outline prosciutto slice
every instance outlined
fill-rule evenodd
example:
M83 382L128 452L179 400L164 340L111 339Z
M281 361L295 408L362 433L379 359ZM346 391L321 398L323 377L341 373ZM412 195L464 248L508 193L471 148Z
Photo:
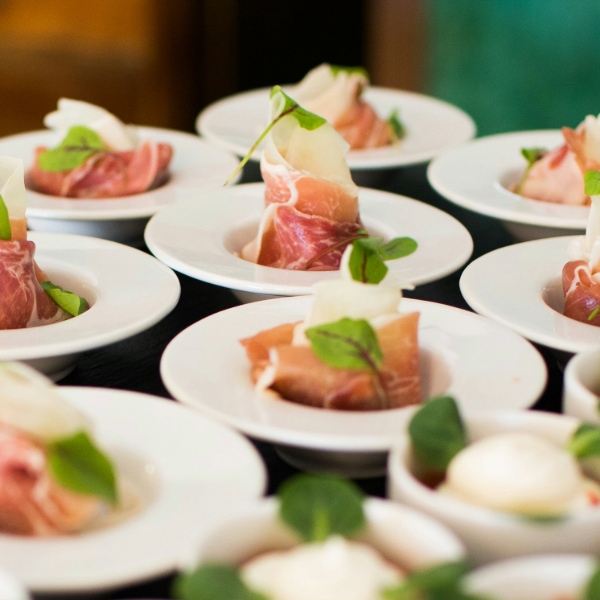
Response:
M554 203L560 203L570 205L590 205L590 198L584 191L584 176L586 171L600 169L600 126L594 117L588 116L576 130L566 127L562 127L562 133L565 143L557 148L547 152L531 166L525 177L516 190L520 194L528 198Z
M70 316L57 305L44 291L41 287L38 278L47 279L37 267L34 261L35 246L33 242L25 240L0 241L0 329L15 329L49 324L64 320Z
M563 290L565 295L564 315L590 325L600 326L600 283L592 276L592 272L587 262L583 260L568 261L563 268L562 277Z
M13 534L45 536L71 532L79 529L99 512L101 504L96 498L76 494L59 486L49 475L46 453L43 446L13 429L0 423L0 531Z
M347 145L327 122L314 129L305 129L292 114L279 119L268 135L261 162L261 171L265 184L265 209L261 218L257 237L241 250L241 258L266 266L298 270L333 270L338 269L343 252L350 242L361 235L362 226L359 215L358 190L353 182L345 160ZM272 119L279 117L276 95L272 101Z
M174 149L168 144L145 141L134 150L107 152L100 152L89 157L83 164L69 171L51 172L42 170L38 165L38 156L47 149L43 147L37 148L34 162L27 175L27 187L41 193L63 197L96 199L120 197L144 192L160 186L168 179L168 170Z
M393 138L391 126L388 122L379 117L371 105L361 97L369 82L366 73L360 69L335 69L327 64L322 64L309 72L294 90L295 98L308 110L326 118L336 130L348 143L352 150L373 148L389 145Z
M314 407L343 410L376 410L397 408L421 402L422 398L419 369L418 342L418 313L407 313L376 329L378 341L383 353L383 361L377 378L369 371L335 368L321 361L309 346L293 344L295 325L287 324L261 332L252 337L241 340L251 364L251 375L258 388L270 390L284 399Z

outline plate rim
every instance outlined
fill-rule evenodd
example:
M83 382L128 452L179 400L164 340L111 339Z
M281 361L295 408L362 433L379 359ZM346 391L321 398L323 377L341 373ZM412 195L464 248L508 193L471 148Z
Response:
M83 270L89 283L97 294L97 300L87 313L58 323L21 329L0 330L0 360L29 360L61 356L98 348L126 339L151 327L171 312L178 302L181 292L181 286L175 273L168 267L146 252L112 241L82 235L34 232L28 232L28 239L36 244L36 260L43 268L45 261L57 261L64 265L65 270L76 275ZM133 319L121 320L118 329L110 328L110 315L114 313L114 299L107 292L116 292L120 308L132 301L130 289L117 288L120 278L144 267L152 271L154 283L157 277L160 283L161 298L153 301L151 309L135 311ZM103 254L110 250L112 254L117 253L122 260L126 258L132 261L132 266L124 274L122 262L117 273L112 261ZM87 264L88 259L64 246L73 243L76 248L94 252L95 259L101 262L101 272L95 262L92 266ZM148 297L136 285L134 291L137 302ZM66 336L66 341L49 340L50 334ZM82 322L76 319L85 319L85 336L79 328ZM107 282L113 287L106 290Z
M228 140L217 134L207 125L223 107L247 99L264 98L268 100L272 87L262 87L234 93L213 102L200 111L195 120L195 130L203 137L212 143L240 156L244 156L250 148ZM369 86L365 91L365 98L376 104L376 97L390 94L406 100L415 101L434 106L440 110L446 111L459 121L463 130L454 142L446 146L451 147L474 137L476 133L476 123L470 115L456 105L448 101L419 92L379 86ZM348 166L352 170L371 170L410 166L414 166L428 162L440 151L429 150L418 153L412 158L401 153L376 161L368 158L368 151L350 151L347 155ZM250 158L255 161L260 159L260 152L256 151ZM289 92L293 90L294 84L287 84L282 87ZM265 116L268 112L268 105L265 101Z

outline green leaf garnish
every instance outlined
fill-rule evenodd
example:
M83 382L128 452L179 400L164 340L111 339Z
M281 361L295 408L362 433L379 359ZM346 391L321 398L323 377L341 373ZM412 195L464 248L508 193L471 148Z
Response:
M466 593L461 588L462 580L468 569L466 563L462 561L443 563L409 574L403 582L397 586L383 590L382 595L382 600L484 600L483 597Z
M515 188L515 193L520 194L524 183L530 170L535 163L543 157L546 152L546 150L542 148L535 148L522 148L521 151L522 156L526 159L527 163L527 167L525 169L520 181Z
M417 249L418 245L414 239L407 237L395 238L383 244L383 238L376 237L360 238L353 241L348 264L352 279L359 282L376 284L383 280L388 271L384 261L401 258L410 255Z
M324 324L308 328L305 333L311 344L312 349L318 357L329 365L337 368L359 370L368 370L376 372L382 361L383 355L374 330L367 320L343 318L335 322Z
M586 586L584 590L583 600L598 600L600 597L600 564L598 564L595 569Z
M331 475L317 475L299 474L283 483L277 493L280 503L279 515L283 522L295 530L305 542L321 542L333 535L349 536L359 531L366 523L363 507L363 495L359 488L350 481Z
M42 170L50 172L58 172L71 170L81 165L92 155L105 150L105 146L100 137L96 132L84 126L77 125L70 128L65 137L57 147L43 152L38 156L38 165Z
M0 195L0 240L5 240L7 241L12 239L12 231L8 209L1 194Z
M588 316L587 319L588 321L592 321L600 312L600 305L599 305L595 308L594 308Z
M584 423L577 428L570 440L566 449L578 459L581 459L600 455L600 427L589 423Z
M419 408L412 418L409 424L409 433L412 444L413 454L423 466L443 473L454 456L468 444L465 429L455 401L451 396L439 396L430 399Z
M398 109L394 109L388 118L387 121L391 128L393 140L392 138L393 143L397 143L406 136L406 128L400 119Z
M284 92L280 86L274 86L271 91L270 98L272 100L279 94L282 100L278 108L277 115L265 129L233 172L226 181L225 185L229 184L241 170L266 136L277 123L283 118L289 115L293 116L298 122L301 127L308 130L315 130L327 122L324 118L310 112L303 108L295 101Z
M69 437L56 440L48 445L48 457L50 472L53 478L63 487L80 494L97 496L113 504L117 503L116 479L114 470L110 461L95 445L87 434L82 431Z
M584 177L585 193L591 196L600 195L600 171L594 170L589 170L585 173Z
M362 76L369 80L369 76L367 70L361 66L357 66L351 67L347 66L331 65L330 63L329 67L334 77L336 77L341 73L346 73L350 75L357 74Z
M567 515L564 514L560 515L541 515L521 513L513 515L517 520L526 522L535 525L539 525L543 526L548 525L554 525L558 523L563 522L567 519Z
M206 564L190 572L180 574L175 579L172 592L174 598L181 600L269 600L266 596L248 588L241 578L237 567L217 564Z
M40 282L42 289L52 298L55 303L68 313L74 316L78 316L87 310L88 304L85 299L72 292L65 290L49 281Z

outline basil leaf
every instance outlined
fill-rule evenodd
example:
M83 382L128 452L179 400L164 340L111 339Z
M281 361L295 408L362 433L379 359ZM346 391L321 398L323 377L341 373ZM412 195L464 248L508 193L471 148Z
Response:
M63 487L80 494L98 496L114 505L117 501L116 480L114 469L110 461L94 444L90 438L85 432L81 431L69 437L56 440L48 445L48 458L51 475Z
M369 370L376 372L383 359L383 355L374 330L365 319L357 319L343 318L338 321L308 328L305 333L311 344L312 349L319 358L329 365L338 368L358 370Z
M600 195L600 171L594 170L590 170L585 173L584 177L585 193L591 196Z
M7 241L12 239L12 231L8 209L1 194L0 195L0 240L5 240Z
M390 126L394 137L394 141L398 141L406 136L406 127L402 122L399 117L399 113L398 109L394 109L388 118L387 122Z
M589 423L584 423L577 428L567 446L567 450L578 459L586 458L592 456L596 456L600 455L600 427Z
M583 596L583 600L597 600L600 596L600 564L597 564L595 570L589 580L585 588Z
M236 567L227 565L206 564L191 572L179 574L175 579L172 592L174 598L181 600L268 600L268 597L252 590L245 585Z
M72 292L65 290L49 281L40 282L42 289L52 298L55 303L68 313L74 316L78 316L87 310L88 304L85 299Z
M412 573L398 586L382 590L382 600L414 600L418 599L430 600L483 600L482 597L466 593L461 588L461 582L468 569L464 561L443 563Z
M380 247L382 242L382 238L360 238L352 241L352 248L348 264L350 274L353 280L365 283L371 283L376 284L383 280L388 271L388 267L385 264L379 252Z
M352 482L333 475L317 475L299 474L289 479L280 486L277 494L280 501L279 517L288 525L296 531L305 542L318 542L323 541L332 535L350 536L364 527L366 521L363 509L363 495L360 489Z
M391 260L405 257L415 252L418 247L418 243L413 238L407 237L397 237L380 246L379 253L383 260Z
M444 472L454 456L467 445L465 429L454 399L448 396L437 396L425 402L413 416L409 424L409 433L415 457L426 467Z
M105 150L105 147L99 135L94 131L84 126L77 125L70 128L65 137L57 147L43 152L38 156L38 165L42 170L50 172L58 172L71 170L81 165L92 155Z

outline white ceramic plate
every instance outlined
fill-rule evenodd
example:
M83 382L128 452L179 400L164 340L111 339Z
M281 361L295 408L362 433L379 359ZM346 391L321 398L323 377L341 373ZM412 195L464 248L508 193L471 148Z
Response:
M159 188L143 193L126 197L96 200L84 200L66 199L27 190L27 214L29 226L33 230L92 235L122 242L140 241L148 218L158 210L203 188L215 188L223 185L229 175L235 170L239 161L232 154L214 147L193 134L157 128L137 127L140 138L172 144L174 150L169 181ZM41 130L0 139L0 155L12 156L23 159L26 172L32 163L35 147L40 146L54 146L60 141L53 130Z
M473 120L459 108L435 98L411 92L375 87L369 87L365 93L365 98L382 118L388 118L394 109L398 109L400 118L408 132L398 148L391 146L369 150L350 151L346 157L350 170L368 170L407 166L426 162L440 153L473 137L476 129ZM196 129L206 140L244 157L252 147L268 123L270 88L263 88L226 97L206 107L199 115L196 122ZM293 96L293 86L286 86L286 90ZM251 158L260 159L260 149Z
M526 166L526 162L521 153L521 149L537 147L552 149L562 144L564 140L559 130L542 130L536 131L507 133L479 138L448 151L432 161L427 170L428 180L437 192L453 203L480 214L500 219L517 239L522 240L577 233L585 230L589 208L562 205L527 199L508 190L510 186L517 183Z
M529 241L501 248L478 258L467 266L460 279L460 289L467 303L477 312L493 319L511 328L532 341L557 350L571 353L578 352L600 344L600 327L589 325L563 316L564 300L561 279L562 269L567 260L567 247L575 235Z
M305 272L260 266L240 258L235 254L255 236L264 206L264 183L240 185L200 194L192 202L178 203L161 211L150 220L145 233L146 244L153 254L170 267L191 277L235 290L263 295L298 295L311 293L311 286L318 281L338 277L338 271ZM472 252L473 243L470 235L463 225L446 213L429 205L403 196L361 187L359 194L360 216L369 232L389 239L398 236L410 236L420 243L417 251L408 257L388 262L391 276L418 285L438 279L455 271L467 261Z
M130 486L139 507L110 525L104 523L78 534L45 538L35 538L0 534L0 554L3 566L34 592L55 594L79 592L97 592L165 574L175 569L182 553L221 510L229 509L264 493L266 480L265 468L257 452L247 440L235 432L169 400L148 395L118 390L65 386L62 390L66 399L89 416L93 422L98 442L112 457L124 479Z
M170 312L177 303L180 293L180 284L174 272L145 252L114 242L92 237L34 232L27 237L36 244L36 261L53 282L86 298L91 307L82 315L54 324L23 329L0 330L0 360L15 360L26 361L39 370L56 379L63 377L74 367L78 353L125 339L150 327Z
M304 318L313 298L309 296L298 296L242 305L210 316L187 328L169 343L161 360L161 376L173 397L253 437L281 445L296 464L308 468L340 470L351 476L375 475L385 471L385 455L403 429L410 411L403 409L361 412L330 411L257 396L250 379L250 364L238 340L279 324L298 321ZM452 393L464 408L526 408L533 404L543 391L546 379L546 367L539 353L526 340L509 330L470 312L440 304L408 299L402 299L402 312L420 311L419 338L423 389L425 398L440 393Z

